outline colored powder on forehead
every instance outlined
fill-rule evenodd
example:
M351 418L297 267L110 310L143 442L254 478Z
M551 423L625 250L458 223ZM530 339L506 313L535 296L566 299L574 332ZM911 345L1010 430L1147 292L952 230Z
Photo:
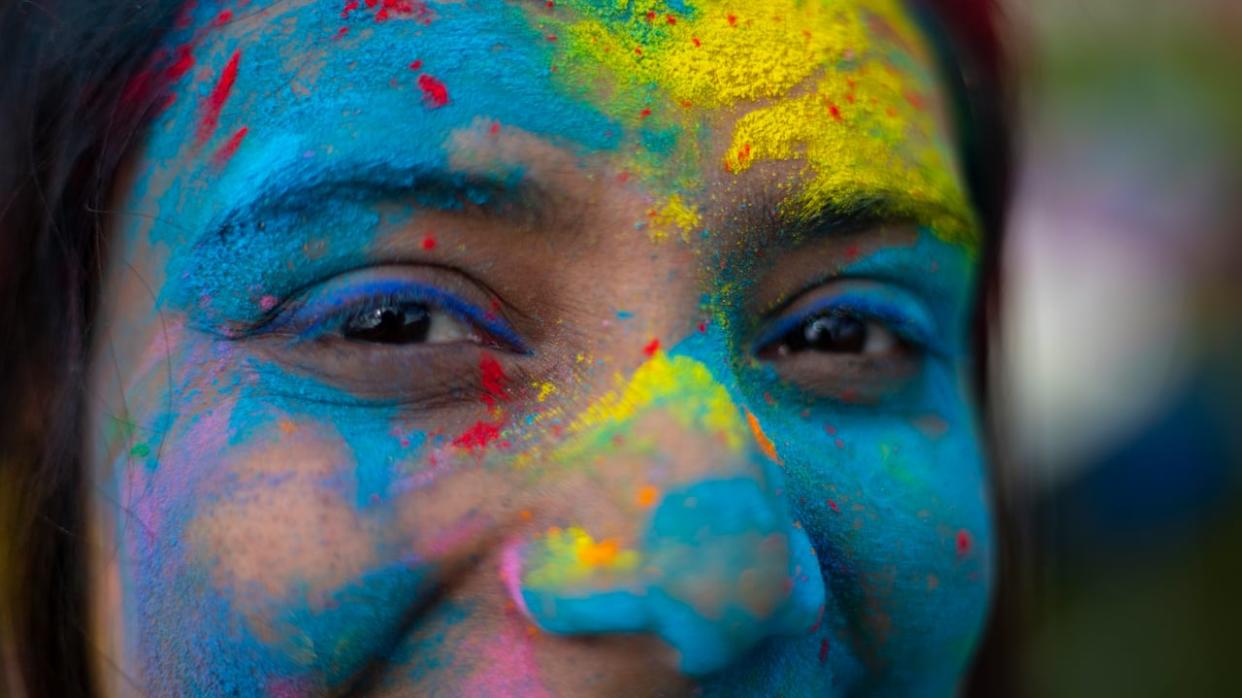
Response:
M559 36L556 78L616 115L632 114L631 122L646 133L662 126L680 133L675 153L639 153L632 164L639 175L658 173L693 188L702 178L692 164L701 160L702 139L697 135L702 117L690 108L741 110L720 168L737 175L765 161L804 161L804 184L786 204L787 213L811 217L830 205L844 209L892 192L933 212L932 226L943 239L959 242L973 242L976 226L947 147L937 139L937 118L926 93L935 85L925 67L934 64L924 39L899 0L751 0L745 3L710 0L682 4L656 0L567 0L545 21ZM687 165L669 173L676 161Z

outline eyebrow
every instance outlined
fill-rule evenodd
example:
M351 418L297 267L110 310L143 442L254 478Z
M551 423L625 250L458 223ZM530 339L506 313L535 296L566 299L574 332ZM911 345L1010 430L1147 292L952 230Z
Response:
M545 186L518 165L493 172L469 172L453 170L438 165L420 163L405 165L379 161L334 160L330 162L299 162L288 167L267 169L265 173L280 172L273 176L264 176L261 183L229 205L207 225L195 245L195 249L214 244L229 245L240 231L262 234L264 221L271 218L313 212L335 203L370 204L388 202L408 202L421 209L452 212L476 212L487 217L526 215L538 223L563 204Z
M774 240L794 244L808 239L864 232L885 226L902 225L934 226L950 221L954 227L971 228L973 223L963 213L942 202L914 196L906 192L878 191L862 192L849 200L833 199L810 213L791 212L775 191L763 194L763 203L773 218L765 224Z

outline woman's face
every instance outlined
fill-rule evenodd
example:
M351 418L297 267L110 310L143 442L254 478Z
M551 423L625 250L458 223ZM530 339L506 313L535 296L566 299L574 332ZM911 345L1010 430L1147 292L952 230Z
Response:
M896 0L605 0L511 1L304 0L200 5L185 15L164 50L174 94L135 151L116 195L106 289L91 379L96 400L88 439L100 540L94 617L111 663L110 689L157 695L566 695L721 694L952 693L971 654L987 610L992 549L985 469L967 383L967 322L975 283L977 232L963 190L927 37Z

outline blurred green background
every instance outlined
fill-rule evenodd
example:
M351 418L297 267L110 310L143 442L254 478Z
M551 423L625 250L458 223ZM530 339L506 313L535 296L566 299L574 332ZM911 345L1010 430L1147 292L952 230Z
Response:
M1004 387L999 403L1015 501L1028 516L1021 537L1028 544L1020 661L1024 687L1035 696L1242 696L1235 679L1242 650L1234 635L1242 624L1242 304L1242 5L1238 0L1007 0L1006 10L1022 78L1020 168L1008 252Z

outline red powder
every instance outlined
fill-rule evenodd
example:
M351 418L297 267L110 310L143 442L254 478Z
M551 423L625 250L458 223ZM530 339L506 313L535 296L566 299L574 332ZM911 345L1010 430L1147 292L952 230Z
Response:
M480 421L452 441L453 446L471 451L480 450L486 448L500 436L500 425Z
M415 59L409 66L409 68L416 71L422 69L423 61L420 59Z
M825 431L830 435L835 435L837 432L837 428L830 424L825 424Z
M236 80L241 53L240 50L235 52L221 73L205 104L199 126L197 136L200 145L210 139L218 125L220 114L230 95Z
M334 36L334 40L338 40L342 38L348 34L349 28L347 27L341 27Z
M667 24L671 25L675 25L677 22L676 18L670 14L666 16L666 20Z
M649 23L653 22L656 18L657 14L655 11L648 11L646 15L646 19Z
M835 513L840 513L840 509L837 503L833 500L829 499L827 503L832 511Z
M418 84L424 95L424 99L430 108L438 108L447 104L449 100L448 92L444 84L436 78L427 74L419 75Z
M428 235L422 242L422 248L427 251L434 250L437 245L436 239L432 236Z
M233 14L231 10L225 9L218 14L214 19L211 26L218 27L223 26L232 20Z
M959 559L963 558L969 554L973 546L973 539L970 533L964 529L958 531L955 542L957 555Z
M822 638L818 654L818 658L821 664L826 662L828 657L830 646L830 642L828 638Z
M643 55L643 53L641 47L636 47L634 50L636 55L640 55L639 56Z
M489 129L489 133L494 136L499 134L501 129L499 122L493 122Z
M849 245L844 252L845 259L848 261L855 261L860 255L860 250L858 245Z
M701 47L701 40L697 37L692 37L691 41L695 47Z
M839 107L835 104L829 104L828 109L831 116L837 121L842 121L843 119L842 114Z
M653 357L660 349L660 342L658 338L654 338L643 349L643 353L648 357Z
M506 387L508 380L502 367L496 359L490 355L485 354L480 361L481 384L483 391L483 401L490 407L508 398L508 393Z
M359 0L348 0L343 7L341 14L341 19L348 19L351 12L358 9L359 5Z
M708 322L700 322L698 325L698 329L699 333L706 333L708 328Z
M218 149L213 156L212 163L214 167L220 168L227 164L230 159L234 156L248 133L248 127L243 126L234 133L227 142Z
M194 59L192 54L190 45L186 44L177 48L175 54L175 58L172 64L167 68L167 76L171 83L185 76L192 68L194 64Z
M644 108L640 113L640 118L645 118L651 115L652 112L650 108Z
M729 14L727 17L727 21L730 26L736 26L737 22L737 16L733 14Z

